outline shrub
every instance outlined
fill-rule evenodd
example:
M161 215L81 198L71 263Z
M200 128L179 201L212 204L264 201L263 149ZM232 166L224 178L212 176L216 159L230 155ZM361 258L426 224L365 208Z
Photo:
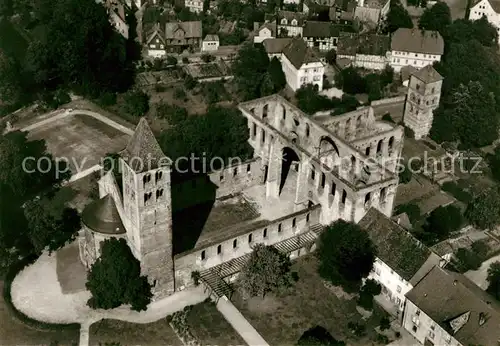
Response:
M185 100L187 97L187 95L185 91L181 88L176 88L174 91L174 96L176 99L180 99Z
M385 335L378 333L375 338L375 342L379 343L377 344L385 345L389 344L389 338Z
M178 61L174 56L167 56L166 60L166 64L169 65L177 65Z
M166 87L162 85L157 84L156 86L155 84L155 91L159 93L162 92L164 92L166 89Z
M201 60L206 63L208 63L216 59L215 58L215 57L209 54L205 53L201 55Z
M385 316L381 318L379 326L380 326L380 330L382 331L386 330L390 328L390 320Z
M348 326L349 330L356 336L359 337L363 337L361 336L365 335L366 330L366 326L360 323L354 322L349 322L347 326Z
M196 86L198 83L191 75L187 75L184 81L184 86L185 86L187 90L191 90L196 87Z
M465 248L461 248L456 251L455 256L457 260L458 268L460 272L465 272L469 270L477 270L481 266L482 260L477 254L470 250Z
M182 60L183 64L189 64L190 61L189 60L187 57L183 57Z
M105 92L97 99L97 103L102 106L105 107L115 105L117 101L117 97L115 93L109 92Z
M413 203L407 203L409 204L405 204L397 206L395 210L395 214L398 215L396 214L406 213L411 223L414 224L418 222L420 220L421 216L421 211L418 205L417 205Z
M199 283L201 276L199 271L194 271L191 273L191 277L195 286L198 286L199 284Z
M462 202L467 204L468 203L472 200L472 195L458 186L457 183L453 182L445 182L441 187L442 190L449 193L458 200Z
M394 123L395 123L390 114L391 113L386 113L382 116L382 120L387 122Z

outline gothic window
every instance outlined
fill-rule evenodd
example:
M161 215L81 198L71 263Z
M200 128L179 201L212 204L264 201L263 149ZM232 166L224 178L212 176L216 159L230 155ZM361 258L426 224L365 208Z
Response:
M236 169L235 167L233 170L233 176L235 177L237 175L238 171L237 167Z
M160 189L156 191L156 197L157 199L163 196L163 189Z
M155 178L156 182L162 179L163 172L161 171L157 171L155 174Z
M371 198L371 194L370 192L365 195L365 199L364 203L366 204L370 202Z
M278 225L278 232L279 234L282 230L282 225L280 222Z
M248 237L248 243L251 243L252 241L252 234L249 234Z
M345 190L343 190L343 192L341 202L343 204L345 204L347 196L347 194Z
M378 144L377 145L377 154L379 154L381 152L382 148L382 140L379 140Z
M336 185L332 180L331 191L331 195L335 196L336 190Z
M365 150L365 155L368 156L370 155L370 149L371 149L369 145Z
M145 203L151 198L152 194L150 191L149 193L145 193L144 196L144 203Z
M218 245L217 250L217 254L221 254L222 249L221 245Z
M286 109L287 108L283 107L283 110L282 117L284 121L286 118Z
M391 136L389 140L388 145L389 150L392 150L394 145L394 136Z
M267 229L266 227L263 231L263 238L267 238Z
M325 187L325 183L326 177L324 173L322 173L321 180L321 187L323 188Z
M306 137L309 137L310 133L310 128L309 124L306 123Z
M234 239L233 242L233 248L236 248L237 246L237 239Z
M296 218L293 218L292 223L292 228L295 228L296 226Z
M146 183L149 183L151 179L151 175L148 173L149 174L145 174L143 177L143 184L145 187Z
M268 114L268 106L269 108L268 104L267 104L263 106L262 117L262 118L266 118Z
M205 260L206 256L206 255L205 251L202 251L201 254L201 260Z
M311 170L310 179L314 181L315 179L315 171L313 167Z

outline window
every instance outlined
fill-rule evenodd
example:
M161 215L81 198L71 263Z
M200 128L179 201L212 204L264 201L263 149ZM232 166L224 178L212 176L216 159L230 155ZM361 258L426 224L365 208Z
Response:
M224 176L222 173L219 178L221 183L223 180L224 182Z
M162 44L160 44L160 48L163 49L164 49L164 45Z
M253 137L255 137L257 133L257 127L255 123L253 123L253 129L252 134L253 132Z
M263 231L263 238L267 238L267 229L266 227Z
M324 173L322 173L321 178L321 188L324 188L325 186L326 181L326 177Z
M281 21L281 22L282 25L286 25L287 23L287 21L284 17Z
M420 314L420 310L417 310L415 314L417 315L415 316L419 316Z
M158 38L155 40L157 44L158 42L159 44L159 39Z
M238 174L238 170L239 169L235 168L233 170L233 176L236 176Z
M280 222L278 225L278 233L281 233L282 229L282 225Z
M433 332L435 330L435 326L433 323L430 327L430 328Z
M218 245L217 250L217 254L221 254L222 247L220 246L222 245Z
M246 169L247 173L250 173L251 171L251 165L249 164L247 164L247 168Z
M307 212L306 218L306 222L309 222L310 218L310 214L308 213Z
M265 143L265 137L266 135L264 129L261 129L261 139L262 143Z
M237 246L237 239L234 239L233 242L233 248L234 250Z
M344 204L345 204L347 196L347 194L345 190L343 190L342 198L341 203Z
M202 251L201 254L201 260L205 260L206 256L205 255L205 251Z
M402 288L400 288L402 287L398 285L397 288L397 293L401 293Z
M376 275L379 275L380 277L381 271L381 270L378 266L375 270Z
M315 168L311 169L310 179L314 181L315 179L315 171L314 169Z
M306 137L309 137L310 133L310 128L309 124L306 124Z
M160 189L156 191L156 199L157 199L163 196L163 189Z
M322 77L318 76L313 76L313 81L320 81L320 78Z
M292 223L292 227L295 228L296 226L296 218L293 218Z
M448 345L451 341L451 336L450 335L446 335L445 340L447 344L448 342Z
M434 335L435 336L433 332L431 331L429 331L428 335L430 339L434 339Z
M335 196L336 190L336 185L332 180L331 191L331 195L334 196Z
M293 26L297 26L297 20L293 19L291 22L292 27Z
M248 243L251 243L252 241L252 234L249 234L248 237Z
M367 147L365 150L365 155L368 156L370 155L370 147Z
M417 326L415 325L413 325L412 329L415 334L417 331Z

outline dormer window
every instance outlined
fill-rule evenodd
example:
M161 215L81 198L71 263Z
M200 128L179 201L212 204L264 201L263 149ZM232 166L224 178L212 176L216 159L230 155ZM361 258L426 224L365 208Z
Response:
M284 17L281 21L282 26L283 25L287 25L287 21Z
M292 27L293 26L297 26L298 22L297 24L297 20L293 19L291 22Z

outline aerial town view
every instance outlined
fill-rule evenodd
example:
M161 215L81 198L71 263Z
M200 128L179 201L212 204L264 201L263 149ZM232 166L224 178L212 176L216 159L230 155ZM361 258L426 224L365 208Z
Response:
M500 0L0 0L0 346L369 346L373 345L500 346Z

